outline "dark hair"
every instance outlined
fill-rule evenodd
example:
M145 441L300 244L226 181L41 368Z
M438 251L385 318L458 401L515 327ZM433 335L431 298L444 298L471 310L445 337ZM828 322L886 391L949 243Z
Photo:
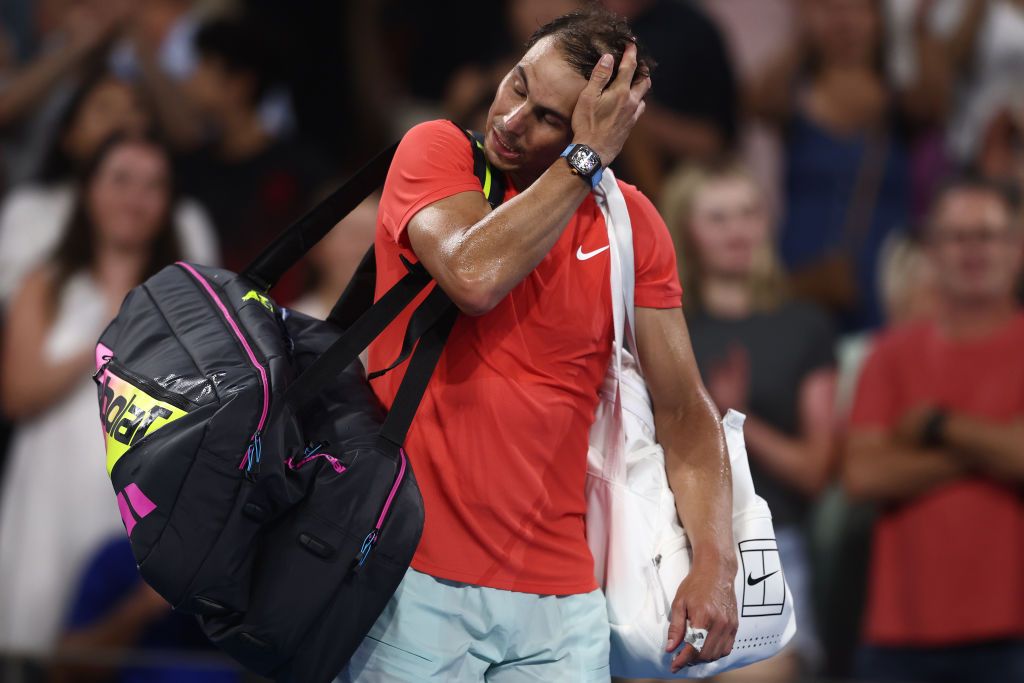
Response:
M75 90L66 104L54 129L55 133L50 142L38 174L39 181L47 184L60 182L73 178L80 170L76 161L69 156L65 147L66 137L78 118L89 96L101 85L109 81L123 82L117 76L105 68L94 68Z
M96 251L96 227L88 209L89 190L104 162L120 146L135 144L155 148L166 158L170 169L170 153L168 147L152 134L135 134L115 133L102 144L93 156L83 167L77 184L74 205L61 239L56 247L52 261L56 271L51 290L51 311L56 311L60 293L72 276L95 265ZM172 172L169 177L169 187L167 208L159 229L151 244L149 262L143 274L144 279L151 276L164 267L180 259L181 253L173 218L177 195Z
M272 43L270 30L263 30L251 19L220 18L210 21L201 27L195 38L195 47L201 57L219 61L225 70L233 74L248 76L253 80L252 104L258 103L268 89L280 79L278 68L279 63L277 46Z
M927 218L925 233L926 237L934 225L939 208L948 196L956 192L974 191L990 194L998 199L1005 207L1009 216L1011 228L1019 227L1022 200L1020 191L1015 184L985 176L973 169L966 169L946 179L935 193Z
M603 54L610 53L615 57L611 80L615 78L626 46L632 41L637 47L638 66L633 77L633 84L651 75L657 65L645 48L637 39L624 19L596 4L592 3L583 8L557 18L537 29L528 40L525 48L530 49L543 38L554 36L558 46L569 64L588 81L593 69Z

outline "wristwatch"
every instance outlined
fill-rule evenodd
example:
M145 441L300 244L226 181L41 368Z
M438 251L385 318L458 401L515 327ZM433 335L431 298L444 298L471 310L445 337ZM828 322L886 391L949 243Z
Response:
M592 188L596 188L600 181L603 173L602 162L599 155L591 148L584 144L570 144L560 156L566 158L572 172L590 183Z

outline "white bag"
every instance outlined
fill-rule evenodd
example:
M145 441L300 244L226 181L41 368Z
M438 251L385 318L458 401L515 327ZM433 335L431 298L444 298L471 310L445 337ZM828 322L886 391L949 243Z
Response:
M634 328L632 231L625 203L612 173L606 169L596 196L607 223L611 248L611 280L615 345L591 431L586 483L588 543L594 557L596 579L605 592L611 629L611 674L619 677L701 678L759 661L780 652L796 632L791 596L783 574L768 506L754 491L742 433L743 415L731 409L722 420L732 468L733 492L733 530L737 548L738 570L734 585L739 615L738 633L731 654L714 662L686 667L672 676L670 666L675 653L665 653L671 603L680 584L691 568L692 552L676 511L674 496L668 484L662 447L656 443L651 401L638 364L632 333Z

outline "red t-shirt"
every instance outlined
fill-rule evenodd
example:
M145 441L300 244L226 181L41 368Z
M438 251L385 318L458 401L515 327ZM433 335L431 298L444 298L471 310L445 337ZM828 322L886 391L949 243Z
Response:
M975 474L941 486L916 497L884 509L876 522L870 571L865 639L872 644L898 646L941 646L982 640L1024 636L1024 488ZM1002 423L1024 417L1024 315L1018 315L1010 324L988 339L957 343L944 338L933 324L918 323L883 334L877 341L861 376L852 416L852 428L893 428L910 408L929 403L955 412Z
M596 589L592 557L586 542L584 487L589 430L612 349L609 250L580 260L576 250L590 254L608 245L607 227L592 195L582 203L545 259L492 310L479 318L460 315L429 384L405 444L425 502L426 524L412 567L438 577L483 586L541 594L575 594ZM427 205L460 192L481 191L467 137L450 121L433 121L413 127L400 142L383 190L375 242L378 298L405 274L399 255L416 261L404 231L410 218ZM634 236L637 306L660 308L680 307L681 297L672 242L665 225L650 202L636 188L620 183L629 210ZM369 368L382 368L397 356L412 306L370 346ZM404 367L372 382L384 406L390 406L404 373ZM509 182L506 201L518 194Z

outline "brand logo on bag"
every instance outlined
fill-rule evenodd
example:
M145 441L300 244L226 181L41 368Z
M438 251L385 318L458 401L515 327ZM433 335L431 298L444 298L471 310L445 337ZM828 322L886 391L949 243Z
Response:
M755 578L754 578L752 574L748 574L747 579L747 585L752 586L756 585L779 572L777 571Z
M155 510L157 506L146 496L136 484L132 483L116 495L120 514L128 535L130 537L137 523Z
M268 297L254 290L249 290L242 298L242 302L249 300L255 300L259 302L272 313L273 311L273 305Z
M148 434L154 432L186 414L183 410L153 397L126 381L106 371L103 382L102 413L101 417L105 434L108 476L117 462L129 448Z
M775 539L749 539L738 543L742 565L742 571L746 579L743 589L741 616L746 617L781 615L786 601L786 587L777 546Z

